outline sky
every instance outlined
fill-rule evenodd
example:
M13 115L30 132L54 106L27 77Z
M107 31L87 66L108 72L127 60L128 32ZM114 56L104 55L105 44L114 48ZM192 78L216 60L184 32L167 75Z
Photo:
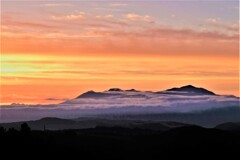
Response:
M190 84L208 89L220 94L234 95L239 96L239 2L234 0L230 1L222 1L218 0L208 1L144 1L45 1L2 0L1 5L1 67L0 84L1 88L0 103L5 104L17 103L36 104L45 104L58 103L75 97L88 90L102 91L114 87L120 88L158 91Z

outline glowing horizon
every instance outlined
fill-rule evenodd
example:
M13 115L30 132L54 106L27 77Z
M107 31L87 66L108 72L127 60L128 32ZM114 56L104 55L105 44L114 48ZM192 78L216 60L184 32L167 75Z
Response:
M199 87L203 87L216 93L240 96L239 87L239 2L235 1L189 2L166 2L162 1L146 2L126 1L120 2L110 1L100 2L72 1L68 2L38 1L26 2L20 0L19 2L1 1L1 95L0 104L21 103L37 104L42 103L58 103L75 97L89 90L102 91L106 89L116 87L120 88L158 91L190 84Z

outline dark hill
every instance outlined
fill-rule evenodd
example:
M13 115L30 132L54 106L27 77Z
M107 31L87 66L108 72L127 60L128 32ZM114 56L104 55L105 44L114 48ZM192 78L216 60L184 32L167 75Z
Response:
M220 124L215 127L217 129L228 131L240 131L240 122L230 122L226 123Z

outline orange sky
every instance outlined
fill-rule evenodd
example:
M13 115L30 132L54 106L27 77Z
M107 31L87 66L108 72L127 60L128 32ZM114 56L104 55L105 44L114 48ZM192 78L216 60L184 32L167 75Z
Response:
M88 90L101 91L113 87L128 89L133 88L141 90L150 90L157 91L189 84L206 88L220 94L233 94L239 96L239 28L235 10L231 10L227 18L225 13L218 12L214 7L219 6L218 2L209 4L207 9L210 14L205 15L199 10L190 10L183 12L184 4L179 5L159 4L147 5L143 3L126 3L122 4L106 2L96 3L85 3L85 7L79 4L67 3L28 2L23 5L16 2L2 2L1 16L1 103L56 103L73 98ZM114 10L103 9L107 5L112 6ZM204 8L206 4L201 4L199 8ZM165 10L165 5L169 6L169 10ZM163 7L161 11L155 6ZM144 6L149 7L144 10ZM196 7L193 2L192 6Z

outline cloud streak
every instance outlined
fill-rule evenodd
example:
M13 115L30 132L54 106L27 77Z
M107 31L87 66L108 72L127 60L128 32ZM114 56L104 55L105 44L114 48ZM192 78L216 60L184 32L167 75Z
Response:
M44 100L53 101L67 101L69 99L65 98L54 98L50 97L52 98L47 98Z
M56 28L56 26L52 26L47 24L40 23L30 22L18 21L7 19L9 20L4 20L3 23L4 26L18 27L27 28L36 28L47 29Z

